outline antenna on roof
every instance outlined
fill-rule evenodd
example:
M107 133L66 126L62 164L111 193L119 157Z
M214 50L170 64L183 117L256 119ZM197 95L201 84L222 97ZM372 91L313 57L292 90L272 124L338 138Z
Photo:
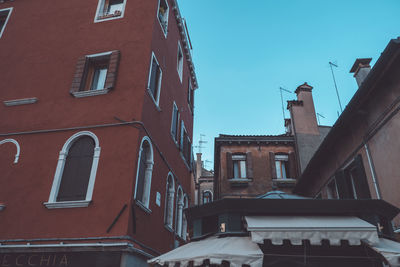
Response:
M333 70L332 66L337 67L339 66L335 63L329 62L330 68L331 68L331 72L333 77L334 85L335 87L338 100L341 111L342 113L343 111L339 95L337 86Z
M201 151L202 148L206 148L205 147L201 145L205 144L209 142L203 140L203 137L207 136L203 134L200 134L200 139L198 143L200 144L198 146L194 146L194 147L199 149L199 153L203 153Z
M316 113L317 117L318 125L320 125L320 121L319 117L325 118L322 114L318 113Z
M282 107L283 119L285 119L284 104L283 100L283 96L282 91L284 91L288 93L292 93L292 92L282 87L279 87L281 99Z

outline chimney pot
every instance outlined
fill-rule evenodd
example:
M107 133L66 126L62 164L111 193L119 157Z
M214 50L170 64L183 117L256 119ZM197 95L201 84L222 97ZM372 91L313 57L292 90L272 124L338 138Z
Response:
M357 58L350 71L350 73L354 73L354 76L358 85L359 86L360 86L367 76L369 72L371 69L371 67L369 63L371 62L372 58Z
M311 92L313 88L313 87L307 84L307 82L305 82L305 83L297 87L297 90L296 88L295 92L297 95L301 92L299 91L306 91Z

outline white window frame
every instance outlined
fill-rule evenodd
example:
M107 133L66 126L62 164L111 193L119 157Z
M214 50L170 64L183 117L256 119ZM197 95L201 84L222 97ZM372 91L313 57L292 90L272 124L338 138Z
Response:
M147 87L146 89L152 98L153 101L155 105L159 108L160 93L161 91L162 85L161 87L162 79L162 69L156 57L154 52L152 51L148 78ZM150 89L150 83L152 71L151 73L152 68L153 60L154 58L160 70L160 74L158 82L157 95L158 96L154 96Z
M87 207L90 203L92 199L93 192L100 154L101 149L99 145L99 141L97 136L93 132L87 131L81 131L73 135L67 140L59 153L59 157L48 202L43 203L48 209L61 208ZM86 196L85 200L67 201L57 201L57 197L59 190L63 174L65 164L68 154L70 148L76 140L83 136L89 136L94 140L95 144L92 165L89 180Z
M158 16L159 12L159 8L160 8L161 1L165 1L164 0L160 0L158 1L157 14L157 21L158 21L163 33L165 38L167 37L168 32L169 16L169 7L168 0L165 0L166 6L167 4L166 17L166 26L164 30L164 28L160 21Z
M182 48L179 41L178 42L177 59L177 70L180 81L182 84L183 70L184 55L182 49ZM179 54L181 54L182 55L181 60L179 60Z
M7 143L12 143L16 146L17 150L16 154L15 155L14 162L13 162L14 164L18 163L18 162L20 155L20 146L18 142L14 139L5 139L0 141L0 145Z
M105 3L106 0L99 0L95 15L94 22L95 23L112 20L118 19L122 19L124 17L125 9L126 4L127 0L124 0L120 16L115 16L113 17L100 19L101 13L103 13L103 10Z
M174 211L175 190L175 186L174 177L172 173L173 172L169 172L167 176L166 190L165 203L164 222L165 226L170 230L173 231ZM171 176L172 186L172 191L169 190L170 186L169 179ZM171 201L171 205L169 206L168 207L169 201ZM170 223L168 220L170 218ZM170 217L168 217L169 214Z
M180 235L182 239L186 241L187 237L187 227L188 225L186 216L182 209L182 227ZM187 194L184 194L183 201L183 209L189 208L188 207L188 199Z
M275 155L275 161L276 175L277 179L287 179L289 178L288 173L288 165L289 159L288 155L287 155L277 154L279 155ZM281 177L279 177L278 169L276 167L277 162L279 162L280 166L282 166L282 162L285 162L284 166L285 168L285 177L283 177L283 174L281 170L279 170L280 174Z
M145 211L152 212L149 208L150 200L152 175L154 163L154 157L152 143L149 137L145 135L142 139L140 146L138 159L137 166L136 178L135 189L134 198L139 205L144 208L147 210ZM143 195L144 201L138 200L136 195L137 195L138 184L139 178L139 173L140 161L143 149L143 144L146 140L149 143L150 151L151 156L150 161L146 162L146 167L144 180L143 187Z
M173 105L172 114L171 127L170 132L173 139L176 144L180 143L179 142L179 130L180 114L179 110L174 100ZM177 131L175 135L173 133L173 123L175 118L174 113L176 107L177 116L176 117L176 131Z
M206 202L209 203L213 201L213 192L210 190L203 190L202 195L202 204L206 204L204 202L204 197L205 193L210 193L211 199L210 198L210 202Z
M233 179L247 179L247 158L245 154L234 154L233 156L232 154L232 159L233 175ZM235 177L235 164L239 164L238 166L239 174L238 172L238 177ZM244 176L242 176L242 173L244 169Z
M7 11L9 11L6 19L2 29L0 29L0 38L1 38L6 27L10 17L13 10L12 6L11 8L0 9L0 12L5 11L9 10Z
M183 190L181 186L179 186L177 190L176 199L176 206L175 231L178 236L181 236L182 228L183 213L184 201L184 195L185 197Z

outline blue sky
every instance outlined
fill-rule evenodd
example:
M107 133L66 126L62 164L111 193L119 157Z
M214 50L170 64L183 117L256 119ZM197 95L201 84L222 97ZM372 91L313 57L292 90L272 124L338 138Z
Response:
M349 71L356 58L371 57L373 65L391 38L400 37L400 0L383 0L379 1L365 0L344 1L298 0L241 0L178 0L182 15L186 18L193 47L193 58L200 88L195 93L195 122L193 142L196 147L201 134L205 135L204 140L208 142L202 150L204 160L213 161L214 138L220 134L284 134L282 109L279 87L283 87L292 92L301 84L305 82L314 87L313 94L317 112L326 118L320 118L321 125L333 125L340 110L328 61L336 62L338 66L334 71L343 108L347 104L357 89L357 84ZM295 99L295 93L284 93L285 109L287 100ZM213 163L208 163L207 168L213 168ZM198 148L194 147L194 153L198 152Z

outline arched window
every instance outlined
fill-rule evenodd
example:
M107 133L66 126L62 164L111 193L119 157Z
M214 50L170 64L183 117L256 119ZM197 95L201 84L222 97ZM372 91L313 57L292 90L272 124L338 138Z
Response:
M67 140L59 154L59 158L53 183L48 202L44 203L47 208L85 207L88 206L92 198L93 190L100 152L99 142L97 136L91 132L85 131L73 135Z
M135 194L135 199L146 208L149 208L150 196L151 182L153 166L154 165L153 158L153 150L150 139L147 136L142 139L139 154L137 172Z
M177 193L177 203L176 208L177 206L176 219L176 224L175 230L178 236L181 236L182 230L182 221L183 215L184 199L184 195L181 187L179 187Z
M183 212L182 219L182 227L181 236L185 241L187 238L187 219L185 214ZM184 197L184 209L188 208L188 199L186 195Z
M205 204L211 202L212 202L212 192L208 190L204 190L206 191L203 191L203 204Z
M173 220L174 200L174 193L175 195L174 180L173 176L170 172L167 178L166 195L165 207L165 211L164 222L166 226L172 229L173 224Z
M5 139L0 141L0 145L7 143L13 143L16 147L16 151L17 149L14 160L14 164L18 163L19 158L20 154L20 146L18 142L14 139Z

